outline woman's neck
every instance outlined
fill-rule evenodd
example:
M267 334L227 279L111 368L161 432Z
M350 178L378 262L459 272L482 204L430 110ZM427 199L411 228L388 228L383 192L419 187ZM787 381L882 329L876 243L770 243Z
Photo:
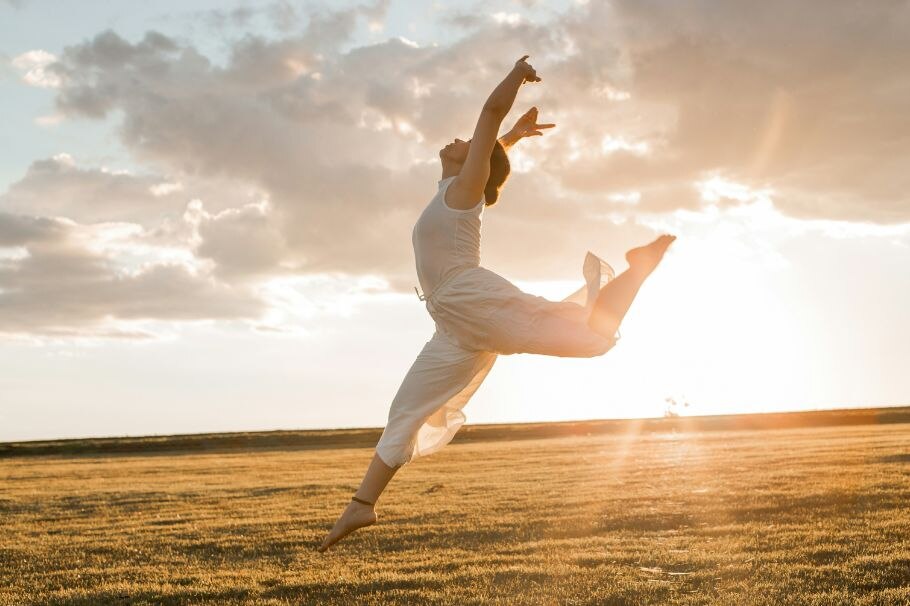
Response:
M462 167L461 165L444 164L442 168L442 172L441 179L445 179L459 174Z

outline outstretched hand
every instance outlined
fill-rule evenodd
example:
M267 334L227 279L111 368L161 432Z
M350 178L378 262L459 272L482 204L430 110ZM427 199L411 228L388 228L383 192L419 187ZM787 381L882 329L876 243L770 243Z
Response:
M555 127L555 124L537 124L538 114L537 107L533 107L518 119L512 129L507 133L499 138L500 143L507 149L509 148L522 138L542 135L541 130Z
M555 127L555 123L538 124L538 109L536 106L531 108L517 120L511 131L519 138L534 136L542 136L541 130Z

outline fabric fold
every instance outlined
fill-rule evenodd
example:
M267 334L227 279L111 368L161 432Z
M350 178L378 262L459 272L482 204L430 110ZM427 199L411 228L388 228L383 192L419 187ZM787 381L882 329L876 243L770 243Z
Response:
M438 285L426 300L427 310L436 322L437 330L419 354L404 379L391 405L388 422L376 449L378 456L388 465L394 467L438 451L451 441L466 420L463 409L487 376L499 354L534 353L554 356L587 357L603 355L617 340L597 334L586 325L601 288L615 277L612 267L588 250L582 266L584 285L560 301L553 301L523 292L504 278L482 267L464 269Z

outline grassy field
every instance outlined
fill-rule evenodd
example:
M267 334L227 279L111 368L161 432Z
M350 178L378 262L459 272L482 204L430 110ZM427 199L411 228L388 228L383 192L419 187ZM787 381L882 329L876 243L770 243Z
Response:
M28 456L0 457L0 604L616 604L754 604L910 605L910 424L693 432L650 432L631 422L620 432L532 439L465 440L402 469L379 504L380 524L357 533L325 555L313 551L355 489L372 452L369 448L264 449L215 452Z

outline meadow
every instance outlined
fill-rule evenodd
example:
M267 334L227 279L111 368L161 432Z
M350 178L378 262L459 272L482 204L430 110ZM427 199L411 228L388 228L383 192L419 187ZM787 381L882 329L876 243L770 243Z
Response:
M170 450L5 456L0 459L0 605L192 604L562 604L566 605L719 604L910 605L910 423L697 431L654 431L642 422L628 422L609 432L518 434L510 439L480 439L471 432L439 453L404 467L378 504L379 524L354 534L325 555L314 550L355 489L373 451L365 445L220 449L208 452Z

